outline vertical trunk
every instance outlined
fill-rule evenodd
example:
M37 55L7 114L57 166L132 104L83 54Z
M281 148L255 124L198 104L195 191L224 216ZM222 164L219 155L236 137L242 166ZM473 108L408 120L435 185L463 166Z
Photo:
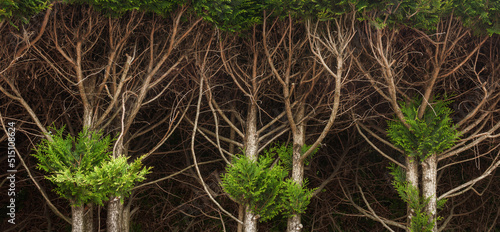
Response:
M292 173L292 180L300 185L302 185L303 180L304 176L304 166L303 162L300 161L300 156L296 157L296 151L300 152L298 154L300 155L302 147L297 145L298 144L294 144L293 164ZM304 227L301 223L301 216L300 214L296 214L294 215L288 219L287 226L287 232L299 232Z
M256 162L258 157L258 138L259 136L257 132L257 107L256 103L250 100L250 104L247 119L247 131L245 137L245 155L252 161ZM254 215L250 208L247 206L245 211L244 230L246 232L257 232L257 222L258 216Z
M116 197L110 197L110 200L108 204L107 221L107 231L116 232L129 232L130 210L130 205L125 206L120 203L121 196ZM112 159L116 159L120 156L127 156L128 150L124 145L124 142L127 138L125 133L120 135L118 140L116 142L115 146L113 150ZM117 120L115 124L117 128L121 128L122 124Z
M90 232L94 231L93 224L93 204L91 203L88 204L87 203L84 212L84 227L85 231Z
M92 232L93 230L93 223L92 204L90 204L79 206L74 206L75 202L71 201L72 217L72 232Z
M429 217L429 223L435 221L437 212L437 200L436 196L437 182L437 155L433 154L425 160L424 160L422 164L423 182L423 197L430 200L429 201L425 209L426 212ZM437 222L435 222L433 227L432 231L437 232Z
M252 213L250 208L247 205L245 212L244 227L244 231L247 232L256 232L257 230L257 216Z
M122 227L122 214L123 204L120 203L120 198L118 197L111 197L111 201L110 199L108 206L107 219L107 232L121 232L122 230L121 225Z
M244 221L245 211L245 207L243 205L239 204L238 214L238 218L240 221ZM239 223L238 222L237 232L243 232L243 225Z
M418 163L414 158L407 156L406 157L406 168L407 166L406 174L406 178L409 183L418 190L419 177L418 179ZM408 213L407 211L408 219L408 224L410 224L415 213L413 209L412 210L408 204ZM407 231L410 232L410 226L408 226Z
M255 103L251 103L248 114L247 119L247 131L245 137L245 155L254 161L257 161L258 155L258 143L257 122L257 107Z
M294 182L302 186L303 182L304 174L304 164L301 160L302 154L302 148L305 144L305 121L303 121L297 127L296 133L293 134L293 150L292 171L292 175L291 177ZM287 224L287 232L298 232L304 227L301 223L301 214L297 214L289 218ZM301 104L295 116L296 116L295 122L300 122L303 118L305 109L303 104Z
M123 208L121 217L122 223L121 227L123 232L129 232L130 228L130 204L126 204L128 205L124 205ZM129 201L130 203L130 199L129 197Z
M94 231L93 228L93 205L93 203L86 204L88 210L83 212L82 218L84 225L84 231L90 231L88 232ZM85 104L84 106L83 119L83 127L88 129L90 131L94 129L92 126L93 126L92 113L92 111L89 104ZM83 91L82 93L82 97L86 96Z
M71 206L72 210L72 232L85 232L84 213L84 206L75 206L73 205Z
M239 204L238 211L238 218L240 221L244 221L244 217L245 209L244 205ZM229 146L229 153L234 154L235 152L235 145L232 143L230 143ZM230 139L233 140L234 140L236 135L235 130L231 128L230 133ZM233 112L231 112L230 119L233 124L235 123L235 113ZM238 222L237 231L238 232L243 232L243 225L239 223Z

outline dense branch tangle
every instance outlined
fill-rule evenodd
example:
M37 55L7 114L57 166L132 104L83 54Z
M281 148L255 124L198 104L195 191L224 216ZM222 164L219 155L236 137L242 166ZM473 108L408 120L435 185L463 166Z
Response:
M67 128L72 132L86 128L106 131L113 134L120 134L114 146L113 156L128 155L131 142L138 136L158 128L164 134L157 144L149 144L138 151L151 154L165 142L178 124L175 120L179 120L181 103L190 99L183 94L175 96L169 107L159 107L153 103L166 94L182 68L186 57L178 48L199 23L201 19L190 19L186 22L180 21L186 8L179 9L170 20L155 18L144 20L144 13L133 12L119 20L102 16L89 7L73 7L55 4L47 29L48 33L43 38L43 42L33 45L33 53L44 62L45 76L50 77L64 89L74 101L79 102L81 107L72 106L67 113ZM109 204L117 210L108 210L108 230L117 231L128 230L131 199L124 210L122 205L113 206L119 202L115 199ZM28 112L32 112L32 106L28 105L18 90L14 81L9 79L7 81L14 94L9 94L14 100L18 100ZM42 124L34 113L29 113L41 131L46 134L46 124ZM156 123L150 124L146 121L151 115L151 107L158 109L154 117L159 119ZM141 115L148 108L146 119ZM160 127L166 124L168 129L164 130ZM90 219L89 229L93 227ZM128 216L122 217L122 211ZM153 149L148 151L143 149Z
M486 68L480 69L478 65L488 65L482 60L481 48L487 42L488 37L474 38L452 18L443 21L438 25L436 33L430 35L415 29L406 29L402 31L366 28L366 38L361 38L363 49L362 55L356 57L357 67L361 74L369 81L371 85L392 108L389 112L396 115L398 119L407 125L398 104L400 100L407 102L418 96L422 99L422 103L418 108L418 117L422 118L425 111L432 111L433 98L447 96L456 101L450 106L456 110L464 103L463 99L470 94L474 94L473 101L467 102L467 112L457 112L453 119L464 137L453 147L441 154L433 154L421 163L421 174L417 163L410 157L406 156L405 168L407 180L417 188L421 182L421 192L423 197L430 199L426 211L431 220L435 219L437 214L436 204L439 194L437 190L438 180L438 162L448 162L443 168L453 165L456 162L447 160L484 142L487 144L489 139L495 138L499 126L497 122L485 127L487 119L491 117L494 110L490 104L498 103L497 85L493 84L495 76L483 76ZM452 192L457 192L473 185L486 175L481 175L460 188L454 188ZM372 124L370 129L362 124L363 129L374 135L382 129ZM383 115L386 109L372 104L372 110L381 110L376 114ZM487 173L498 164L496 158L492 158ZM463 93L463 84L470 85L473 88ZM390 144L380 137L374 137L386 144ZM439 226L435 225L433 231L437 231ZM485 153L478 156L487 155L491 150ZM409 221L413 214L409 212ZM491 71L496 70L493 64ZM372 67L367 60L371 60Z
M349 72L350 42L355 34L353 16L349 15L341 18L333 24L327 23L323 24L307 22L304 29L292 23L291 16L284 22L276 21L269 25L266 18L263 24L263 39L265 55L273 76L281 86L282 91L281 100L285 106L285 110L293 140L293 162L291 179L301 187L304 179L304 162L322 142L332 127L337 117L341 112L340 107L342 87L346 84L346 77ZM300 231L303 227L299 214L288 219L287 231ZM317 127L319 131L319 136L315 138L308 134L308 122L314 120L322 122ZM303 151L307 140L313 141L309 150ZM322 29L323 33L319 32L318 27ZM307 37L302 36L306 33Z
M85 126L119 136L114 147L114 156L147 154L147 160L157 165L153 171L158 178L135 188L135 196L123 205L115 204L120 196L115 197L109 211L124 224L113 224L109 231L128 228L127 219L137 212L155 216L148 228L174 230L186 225L185 229L219 230L210 219L239 230L256 231L258 216L242 206L236 207L218 186L221 169L240 152L256 160L261 152L276 141L294 143L293 178L300 185L307 174L314 181L316 204L313 216L302 220L297 214L288 223L288 231L297 231L303 226L318 230L316 222L326 226L354 222L357 216L370 218L391 229L407 227L406 217L413 214L387 206L387 201L396 199L397 195L383 179L389 160L407 169L407 180L421 187L426 178L438 183L439 189L425 193L438 199L451 198L441 214L445 219L438 229L452 228L464 222L465 214L492 215L481 217L485 225L492 228L498 218L495 171L498 167L498 102L500 98L498 76L500 66L498 37L475 37L452 18L441 21L435 34L402 27L397 30L372 27L369 23L357 22L354 15L345 15L332 21L299 23L291 18L275 19L266 15L263 25L254 26L247 34L239 36L214 29L181 8L168 19L136 12L127 13L120 19L103 17L86 7L57 5L45 14L43 24L14 36L19 43L5 43L0 46L13 46L2 50L0 81L3 119L19 119L21 131L36 143L38 136L48 136L46 126L66 124L69 132L74 135ZM419 112L432 110L433 98L447 94L455 101L450 106L456 112L451 116L464 137L454 146L423 166L402 155L403 151L386 140L384 122L394 116L405 122L398 101L410 101L416 96L424 98ZM70 221L49 192L44 190L27 157L23 157L32 179L55 213L65 220ZM327 151L311 162L325 163L304 168L304 161L320 146ZM152 194L157 201L152 208L134 207L133 202L146 201ZM423 176L430 164L434 164L435 174ZM160 154L175 154L175 159L164 159ZM195 214L186 211L187 205L197 209ZM313 145L308 151L301 150L306 144ZM190 103L197 101L198 112ZM197 200L203 200L203 206L195 204ZM171 175L172 167L180 172ZM464 203L481 201L479 205ZM342 131L355 123L356 127ZM174 138L168 140L177 127ZM1 31L9 25L1 24ZM471 176L463 181L460 176ZM377 190L383 184L384 192Z

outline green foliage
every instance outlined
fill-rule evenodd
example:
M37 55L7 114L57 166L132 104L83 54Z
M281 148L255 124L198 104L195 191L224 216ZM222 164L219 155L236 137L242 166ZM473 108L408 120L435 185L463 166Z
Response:
M339 16L354 12L362 13L374 9L374 7L378 6L376 3L364 0L310 0L308 1L301 1L301 13L303 17L322 20L331 20L339 17ZM365 19L361 17L360 20Z
M102 12L106 15L117 17L122 16L124 13L136 10L146 12L153 12L160 15L165 16L169 16L169 13L175 10L181 5L185 4L187 2L184 0L169 0L165 1L151 0L65 0L66 3L87 4L94 7L97 10Z
M396 118L392 121L388 122L388 134L393 144L403 149L407 155L414 157L421 161L433 154L438 154L451 147L459 139L459 133L453 125L450 117L451 109L447 107L450 101L438 101L427 107L422 118L418 118L418 113L421 103L421 99L416 99L409 104L400 103L404 118L409 128ZM390 174L394 177L393 185L401 199L403 199L413 211L413 215L410 226L411 231L431 231L439 217L429 223L429 215L425 212L425 208L430 199L421 197L419 189L407 181L404 171L393 163L389 168L391 170ZM442 208L447 200L442 200L437 203L438 208Z
M105 199L107 200L110 195L115 196L122 196L120 199L123 204L124 197L128 197L131 189L135 186L136 183L141 182L145 179L146 174L149 174L151 167L146 168L142 168L141 158L136 159L133 163L127 163L128 157L120 156L119 157L104 163L100 166L95 166L93 172L89 172L89 180L93 187L93 192L97 197L97 199Z
M50 3L53 1L45 0L0 0L0 22L4 20L10 20L12 19L21 20L22 23L28 23L31 16L35 15L40 12L50 7Z
M275 144L264 151L265 156L272 156L276 154L277 154L281 162L281 163L286 170L290 170L292 169L293 157L293 147L291 144L287 146L286 144L278 145L280 144Z
M288 217L296 214L300 214L304 213L308 206L313 193L317 189L309 189L305 186L307 186L307 179L305 179L302 186L295 182L291 179L288 179L284 184L282 199L283 199L283 207L284 209L283 214Z
M248 29L255 25L261 24L264 17L277 18L284 18L289 16L299 20L305 18L320 19L324 20L336 18L340 15L348 13L354 10L361 10L365 8L368 3L357 0L267 0L263 1L249 0L195 0L193 3L194 10L207 21L213 23L219 28L226 31L235 32L240 32Z
M435 29L442 16L446 13L450 6L450 1L446 0L402 0L400 1L386 0L379 3L381 4L376 4L374 18L371 19L375 22L377 22L382 26L393 26L404 25L406 26L420 29L431 30ZM384 25L381 25L383 21Z
M365 18L382 27L404 25L412 28L423 29L433 34L439 22L452 16L459 19L466 27L471 28L476 34L500 34L500 1L482 0L476 0L472 1L466 0L402 0L397 1L391 0L386 0L382 1L373 1L368 4L366 13L372 12L369 14L365 14Z
M53 142L44 138L35 149L36 154L32 155L38 159L38 168L50 173L46 178L56 185L55 191L64 198L74 200L77 205L81 205L90 201L98 201L103 200L94 198L91 182L88 177L89 172L96 166L108 161L111 153L109 152L110 148L111 140L109 136L102 138L102 133L91 132L86 128L75 138L70 135L63 136L64 127L58 130L54 128L48 128L56 131L52 136Z
M312 155L314 155L318 152L319 148L319 146L315 148L312 152L310 156L308 156L308 158L307 160L306 158L305 165L308 165L310 161L311 160L308 161L309 158L310 159L314 156ZM301 149L301 153L302 155L306 153L310 148L311 150L312 145L304 145Z
M500 34L500 1L496 0L476 0L472 1L466 0L454 0L452 6L453 11L454 15L458 16L464 24L464 26L471 28L475 32L481 34L487 33L490 36L494 34Z
M206 20L214 24L223 30L238 32L248 29L253 26L262 23L265 10L268 16L281 18L289 16L299 20L304 18L324 20L331 20L343 15L357 11L359 20L367 20L377 28L405 26L424 30L433 33L440 21L453 15L458 18L468 27L479 33L500 34L500 2L487 0L470 1L466 0L379 0L375 1L369 0L268 0L264 1L246 0L195 0L193 3L195 11Z
M260 215L261 221L265 221L270 219L282 212L286 217L302 213L305 211L315 189L307 189L307 180L304 180L304 184L300 185L291 179L285 180L289 173L291 167L292 147L283 144L272 146L264 152L257 161L252 161L247 156L238 155L231 165L226 166L226 173L222 175L222 187L234 201L246 206L250 206L251 210L256 214ZM272 162L277 154L283 162ZM310 146L304 146L303 152L310 148ZM283 164L289 161L288 165Z
M149 168L145 168L141 170L141 163L139 158L130 165L125 157L119 157L115 159L110 159L111 154L110 150L111 144L111 140L110 136L103 137L102 132L93 132L85 129L75 138L70 135L63 136L64 127L59 130L52 128L55 132L52 136L52 142L44 138L35 149L36 153L33 156L38 159L38 168L51 174L45 177L56 185L55 191L61 196L66 199L71 200L77 205L93 202L100 204L104 201L108 200L111 195L118 196L127 196L134 184L143 180L145 175L149 172Z
M223 30L233 32L241 32L262 23L264 17L281 18L290 16L296 20L308 19L331 20L343 15L356 11L358 20L369 20L373 26L380 28L405 26L425 30L433 33L440 21L452 15L460 20L464 25L479 34L500 34L500 1L482 0L471 1L465 0L332 0L197 0L190 1L184 0L169 0L165 1L151 0L62 0L67 4L87 4L102 12L106 15L118 17L130 11L152 12L165 17L169 16L171 12L182 6L190 5L191 12L196 14ZM13 18L28 22L30 17L48 8L53 1L45 0L0 0L0 21Z
M263 14L266 7L266 1L245 0L194 0L193 5L194 11L207 21L213 23L222 30L233 32L237 32L251 28L253 25L261 23L263 18Z
M397 118L393 121L388 121L389 127L387 131L392 143L404 150L406 154L412 157L418 158L422 161L432 154L438 154L447 149L453 146L459 137L459 133L453 125L450 116L452 110L446 106L450 103L447 101L438 101L426 108L426 111L422 119L418 118L418 112L421 100L416 98L412 103L407 104L403 102L400 103L404 118L409 127L409 129Z
M251 160L245 156L239 155L232 164L227 166L225 174L222 174L222 187L231 197L235 201L249 207L254 213L260 215L262 221L270 219L277 215L282 209L281 199L279 195L283 188L283 180L288 172L279 165L275 165L270 167L274 159L268 156L262 157L256 162Z
M281 163L284 167L285 169L290 170L292 169L293 157L293 147L291 144L287 146L285 144L279 145L280 144L276 144L263 152L267 156L272 156L276 154L277 154L281 161ZM312 153L312 154L305 159L304 164L304 165L308 166L310 162L319 149L319 147L317 147ZM301 149L301 154L303 154L308 151L311 147L313 145L304 145Z
M407 203L411 209L424 211L423 210L428 201L426 199L422 199L419 194L419 190L412 185L406 180L405 173L400 167L395 165L392 162L388 168L391 172L390 173L394 179L392 183L397 192L401 199Z
M49 128L55 132L51 136L53 140L52 142L44 138L35 149L36 153L34 155L39 161L38 168L48 172L54 172L67 169L71 172L77 172L81 171L86 172L90 170L94 167L108 160L111 154L110 150L111 142L110 136L103 137L102 133L98 132L92 132L87 129L85 129L75 138L68 134L64 139L63 130L64 132L64 126L61 129Z
M413 232L431 232L436 222L441 219L440 217L436 218L431 222L429 222L429 215L425 212L425 208L428 203L430 199L421 197L418 189L406 180L405 173L402 168L392 163L388 168L391 172L390 173L394 178L392 183L398 194L403 201L407 203L414 213L410 225L410 230ZM443 207L446 202L446 198L437 202L437 208L440 209Z

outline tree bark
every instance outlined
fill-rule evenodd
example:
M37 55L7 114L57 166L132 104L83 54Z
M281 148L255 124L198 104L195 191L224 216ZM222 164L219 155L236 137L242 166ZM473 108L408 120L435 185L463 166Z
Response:
M245 211L245 206L241 204L238 204L238 218L240 221L244 221ZM231 126L230 134L230 138L231 140L235 140L236 133L234 129ZM232 143L230 143L229 146L229 153L234 154L235 152L235 145ZM231 123L235 124L235 113L233 112L231 112L230 119ZM243 225L239 223L238 222L237 231L238 232L243 232Z
M245 137L245 154L251 161L257 162L259 148L258 143L259 136L257 130L257 104L250 99L250 103L249 108L247 119L247 131ZM258 217L255 216L248 205L245 210L244 231L247 232L257 232L257 221Z
M245 208L244 205L239 204L238 215L238 219L242 221L244 221L245 212ZM237 232L243 232L243 225L239 223L238 222Z
M245 212L244 227L244 231L247 232L256 232L257 230L257 217L251 210L249 206L247 206Z
M130 230L130 216L131 218L130 209L130 202L131 198L129 198L129 204L124 205L122 210L121 213L121 220L122 224L121 227L123 232L129 232Z
M94 227L93 220L93 203L89 203L88 205L87 203L85 208L88 210L84 210L84 227L85 231L92 232L94 231L93 225Z
M71 206L72 210L72 232L83 232L85 231L84 214L84 207L83 205L81 206Z
M430 200L425 208L426 213L429 217L429 223L435 221L437 212L437 200L436 196L437 182L437 155L433 154L422 162L423 184L423 197ZM432 230L433 232L437 232L437 221L436 221Z
M292 172L292 180L299 185L302 186L304 177L304 163L301 158L302 158L302 148L305 144L305 121L303 121L296 127L297 129L293 135L293 149ZM287 232L299 232L304 227L301 223L301 214L296 214L288 219L287 226ZM296 114L296 122L300 122L304 117L305 105L301 104Z
M112 197L108 204L107 221L107 232L122 232L122 214L123 204L120 203L120 198L118 197Z
M406 174L406 178L410 185L411 185L416 189L418 189L419 178L418 167L418 162L413 158L406 155L406 168L407 166ZM409 205L407 206L408 224L410 224L413 218L415 212ZM406 231L410 232L410 226L408 226Z
M256 103L252 102L251 102L249 111L247 119L247 132L245 138L245 155L251 159L249 160L256 161L257 161L259 148L258 143L257 122L257 108Z
M72 218L72 232L92 232L93 230L93 223L92 204L90 204L79 206L74 206L75 202L71 200Z

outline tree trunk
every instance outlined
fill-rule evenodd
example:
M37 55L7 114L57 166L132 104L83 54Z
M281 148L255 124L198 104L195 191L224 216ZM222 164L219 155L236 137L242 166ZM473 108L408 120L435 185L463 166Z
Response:
M294 145L293 163L292 174L292 180L300 185L302 185L304 176L304 166L303 162L300 161L300 154L302 147L295 144ZM296 214L294 215L288 219L287 226L287 231L290 232L300 232L303 227L301 223L301 216L300 214ZM298 152L299 156L296 156L296 150L298 150Z
M414 158L407 156L406 157L406 168L407 166L406 174L406 178L409 183L418 190L419 177L418 172L418 163ZM408 205L407 213L408 217L408 224L410 224L415 213L413 209ZM408 226L406 231L410 232L410 226Z
M247 131L245 137L245 154L251 161L257 162L258 156L258 147L259 149L258 142L259 136L257 132L257 107L256 103L250 100L251 101L247 118ZM246 206L245 214L244 227L244 232L257 232L257 218L248 206Z
M245 211L245 206L241 204L238 204L238 218L240 221L244 221ZM231 126L230 129L230 138L231 140L235 140L236 133L234 129ZM232 143L230 143L229 146L229 150L228 150L230 154L235 154L235 145ZM230 121L234 124L236 120L235 117L235 112L232 111L230 117ZM243 232L243 225L240 223L238 223L237 230L237 232Z
M85 231L92 232L94 231L93 224L93 204L91 203L88 204L87 203L84 212L84 227Z
M292 175L291 177L294 182L301 186L302 186L303 182L304 174L304 164L301 160L302 156L302 149L305 144L305 120L299 125L297 125L297 129L293 135L293 148L292 171ZM304 227L301 223L301 214L296 214L289 218L287 224L287 232L299 232ZM299 107L298 111L295 116L296 116L295 122L301 121L304 116L304 106L302 103Z
M118 197L111 197L111 201L110 199L108 206L107 219L107 232L122 232L122 216L123 204L120 203L120 198Z
M123 206L123 208L121 212L122 213L121 217L122 221L122 223L121 227L123 232L129 232L130 230L130 216L131 218L130 209L131 206L130 203L131 198L129 198L129 204Z
M258 219L251 211L249 206L247 206L245 212L244 227L244 231L247 232L257 232L257 219Z
M437 183L437 155L433 154L425 160L424 160L422 164L423 180L423 197L430 200L429 201L425 209L426 212L429 217L429 223L435 221L434 226L432 230L433 232L437 232L437 223L436 219L437 209L437 199L436 195Z
M71 201L72 217L72 232L92 232L93 230L93 223L92 204L90 204L79 206L74 206L75 202Z
M257 107L255 103L251 103L247 119L247 132L245 136L245 155L251 159L249 160L256 161L257 161L258 155L258 147L259 149L258 142L259 136L257 132Z
M239 204L238 217L238 218L240 221L244 221L245 211L245 207L243 205ZM243 232L243 225L239 223L238 222L237 232Z
M81 206L71 206L72 210L72 232L85 232L84 213L84 207L83 205Z

